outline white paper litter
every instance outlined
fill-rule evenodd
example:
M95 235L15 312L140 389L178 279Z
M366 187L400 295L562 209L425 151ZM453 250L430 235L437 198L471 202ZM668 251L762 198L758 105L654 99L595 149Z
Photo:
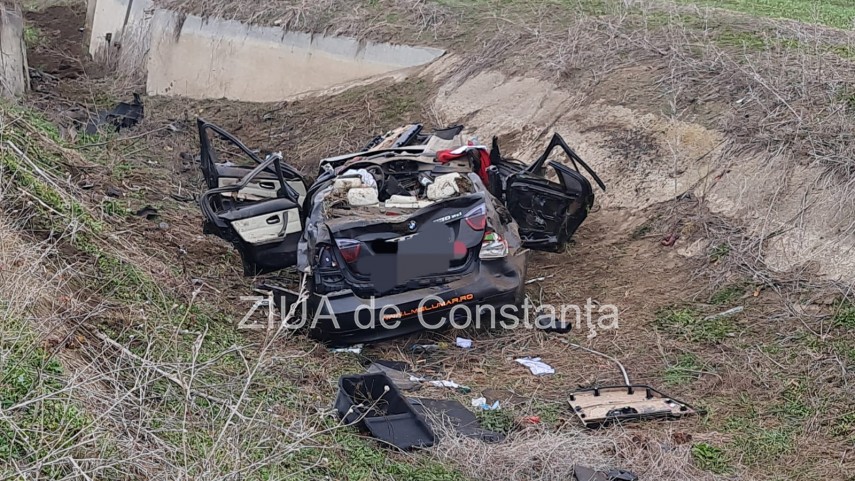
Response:
M461 348L465 349L469 349L473 346L473 341L469 339L458 337L456 339L456 345Z
M529 368L532 374L537 375L535 376L550 374L554 374L555 372L554 368L543 362L542 362L540 358L534 358L527 357L521 358L515 360L516 362Z
M471 400L471 405L474 407L479 408L483 410L497 410L501 409L500 405L500 401L496 400L492 405L488 404L485 397L476 398Z
M337 348L330 349L330 352L335 353L349 353L360 354L363 348L363 344L357 344L349 347Z
M452 381L448 380L429 380L422 377L412 376L410 376L410 381L415 382L420 382L427 383L433 386L438 387L443 387L455 389L460 388L465 388L465 386L460 385Z

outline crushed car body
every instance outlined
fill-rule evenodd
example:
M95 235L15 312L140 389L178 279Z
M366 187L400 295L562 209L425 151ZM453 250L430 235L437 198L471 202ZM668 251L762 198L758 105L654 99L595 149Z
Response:
M231 242L240 253L247 277L295 266L307 277L308 309L316 320L310 331L311 336L335 344L370 342L449 324L449 313L457 305L492 307L497 313L506 305L518 305L524 297L526 258L529 250L562 251L594 204L594 192L589 177L604 191L606 187L597 175L556 133L542 155L530 164L501 155L496 137L489 148L463 136L462 125L427 133L420 124L408 125L375 138L361 151L320 160L318 174L313 183L286 162L277 152L262 158L225 130L200 118L201 167L208 189L199 199L204 218L204 232ZM555 150L565 153L570 165L548 160Z

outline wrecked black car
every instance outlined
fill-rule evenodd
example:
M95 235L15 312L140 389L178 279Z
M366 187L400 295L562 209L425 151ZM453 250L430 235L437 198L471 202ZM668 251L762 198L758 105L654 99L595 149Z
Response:
M496 137L489 148L463 136L462 125L427 133L420 124L408 125L375 138L361 151L320 160L318 176L313 182L287 164L278 152L263 157L219 127L199 118L201 167L208 189L200 198L205 231L232 243L240 253L247 277L295 266L305 275L312 337L339 344L369 342L449 324L452 318L473 315L473 309L493 309L498 314L503 307L519 305L524 296L526 261L528 250L562 251L594 204L592 184L580 168L602 189L606 188L597 175L556 133L542 155L530 164L501 155ZM547 160L556 148L568 156L567 164Z

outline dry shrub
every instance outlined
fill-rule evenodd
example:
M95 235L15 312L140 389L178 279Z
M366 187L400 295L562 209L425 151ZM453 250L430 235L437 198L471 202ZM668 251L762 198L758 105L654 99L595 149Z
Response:
M677 444L672 427L663 424L662 432L651 434L650 430L636 431L616 425L597 432L579 427L564 426L559 431L550 431L533 426L509 435L502 443L490 444L456 434L450 424L440 422L435 429L442 441L429 452L444 464L453 466L472 479L518 481L534 479L562 481L573 478L573 467L577 465L606 470L615 469L629 469L644 479L671 480L714 480L723 478L698 470L691 459L691 444Z
M347 35L362 39L404 41L401 37L443 39L455 33L459 26L453 19L449 9L428 0L385 0L370 4L359 2L342 2L334 0L266 0L255 2L224 0L213 1L199 0L156 0L156 4L160 7L203 17L216 17L260 25L280 27L284 29L329 35Z

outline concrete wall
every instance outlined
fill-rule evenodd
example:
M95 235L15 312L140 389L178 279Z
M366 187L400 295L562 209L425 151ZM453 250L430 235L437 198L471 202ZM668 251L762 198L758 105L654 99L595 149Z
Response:
M116 68L122 74L145 78L148 94L184 96L197 99L218 98L258 102L277 101L430 62L445 53L437 49L356 41L352 38L316 36L300 32L291 32L275 27L257 27L229 20L184 16L168 10L154 9L151 0L90 0L91 20L90 52L95 58Z
M92 15L90 28L91 34L90 38L89 51L93 58L103 61L111 57L114 45L120 42L127 11L133 0L91 0L87 10L92 10Z
M26 54L26 49L23 37L24 30L23 19L20 8L10 5L0 4L0 95L7 97L17 96L25 92L29 87L29 77Z
M281 29L248 26L236 21L216 19L205 20L190 15L184 19L169 11L158 10L152 22L152 41L148 59L148 93L160 95L176 95L194 98L224 98L249 101L277 101L305 92L327 88L347 82L430 62L444 52L434 49L358 42L349 38L315 36L297 32L285 32Z

